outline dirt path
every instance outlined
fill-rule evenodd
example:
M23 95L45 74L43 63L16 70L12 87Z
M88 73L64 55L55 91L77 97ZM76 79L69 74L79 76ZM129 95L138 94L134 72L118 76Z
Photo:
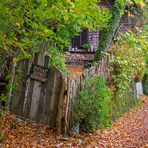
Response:
M70 138L69 137L67 141L52 140L48 138L58 138L63 136L57 136L51 132L53 131L46 126L42 125L33 123L28 125L28 124L20 121L13 116L8 114L5 116L0 117L0 129L1 133L0 136L2 143L1 141L0 147L9 148L45 148L50 148L54 147L61 148L78 148L76 147L85 148L148 148L148 96L144 101L140 107L134 109L127 113L121 118L116 121L110 128L107 128L102 131L97 131L96 133L87 135L89 134L80 135L74 138Z

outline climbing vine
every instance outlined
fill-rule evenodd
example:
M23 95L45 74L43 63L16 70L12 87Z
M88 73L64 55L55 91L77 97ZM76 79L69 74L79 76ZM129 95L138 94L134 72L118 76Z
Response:
M119 26L121 16L125 13L124 12L126 5L130 3L131 6L133 3L133 1L129 0L126 1L122 0L116 0L114 3L114 4L112 12L112 16L108 24L108 27L104 29L103 30L103 35L102 35L99 43L98 48L95 55L95 61L98 61L106 51L107 49L110 45L114 36L116 30ZM136 0L138 1L134 1L134 3L138 4L143 1L141 0Z

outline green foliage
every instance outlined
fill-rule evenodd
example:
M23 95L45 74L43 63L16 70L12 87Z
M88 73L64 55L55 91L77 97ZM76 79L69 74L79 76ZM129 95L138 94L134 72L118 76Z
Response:
M4 138L5 135L3 131L2 133L0 130L0 142L2 142Z
M59 54L61 54L60 50L64 49L64 47L69 45L71 38L76 35L80 32L82 27L86 27L90 29L98 29L104 26L105 28L110 17L109 11L107 9L103 9L99 8L96 4L99 0L90 0L92 1L86 0L57 0L53 1L43 0L35 0L31 1L25 0L2 0L0 3L0 21L1 19L0 26L0 52L12 57L16 58L18 60L28 57L34 53L32 52L39 52L41 49L41 44L47 45L45 47L48 54L54 59L51 59L52 63L51 64L60 68L64 66L64 64L59 66L58 64L64 62ZM60 62L55 61L56 58ZM55 52L55 54L52 53Z
M129 110L132 107L136 105L138 101L135 97L134 90L133 81L138 81L142 80L145 72L146 63L147 55L148 43L146 42L147 38L147 32L144 28L144 30L139 32L138 34L134 34L134 33L130 31L118 37L118 41L117 44L113 45L109 52L110 54L110 62L111 82L110 87L112 91L113 98L111 100L109 108L110 110L110 117L114 120L119 117L125 112Z
M105 82L105 80L101 77L97 77L93 78L86 80L85 81L81 91L80 90L79 98L75 101L74 105L74 109L73 113L74 121L80 123L81 126L83 130L89 132L93 132L99 127L101 128L105 126L108 126L111 121L108 117L107 119L108 108L107 105L110 98L110 93L106 87Z
M55 49L57 48L51 48L53 49L49 50L48 54L50 58L50 66L55 67L61 71L63 73L61 74L66 74L66 67L65 62L66 64L65 59L65 58L63 54L62 55L62 51Z
M81 46L85 49L87 49L91 48L91 47L89 43L86 43Z
M141 3L141 9L142 7L141 12L142 10L141 15L141 16L143 24L143 25L147 25L148 23L148 16L147 18L148 14L148 1L146 0L143 1L145 2Z
M6 94L1 94L0 97L0 105L2 102L6 102L7 101L7 97Z
M115 0L112 12L112 16L109 22L108 23L108 27L103 30L103 35L101 37L98 48L95 54L95 61L101 60L100 59L110 45L115 34L116 29L119 27L119 24L121 16L125 13L124 12L126 5L130 4L131 5L136 3L137 4L141 4L139 3L143 1L141 0L137 0L133 2L132 0Z
M126 89L130 88L131 81L134 80L139 81L143 78L145 70L145 63L143 53L141 49L139 48L130 48L130 46L124 44L120 45L119 44L113 46L110 52L111 52L110 63L110 67L112 82L115 88L115 91L120 91L122 96L123 93L124 95L124 89L126 92Z
M135 97L134 85L134 81L130 81L129 88L117 88L119 89L113 88L118 86L114 85L116 86L110 86L110 88L107 88L105 81L102 77L97 77L86 80L85 81L81 90L79 96L75 102L74 101L73 116L74 120L76 123L80 123L80 127L82 131L89 132L93 132L97 129L99 128L103 128L111 125L113 121L122 116L123 114L136 105L137 105L141 102Z
M148 75L148 25L145 25L143 29L139 31L139 32L135 37L136 42L135 45L136 43L138 47L141 48L142 51L144 56L145 60L146 67L145 74Z
M125 6L124 1L122 0L118 1L120 0L116 0L114 4L112 13L112 17L109 22L108 28L104 29L102 37L101 37L99 45L95 55L95 61L101 60L100 59L104 53L108 45L110 45L111 42L117 28L118 28L121 16L121 13L123 13Z
M132 82L131 84L131 89L126 89L126 91L122 91L122 95L121 96L121 92L116 92L110 100L108 107L109 111L108 112L108 117L112 119L112 121L114 121L118 118L120 117L126 112L130 109L139 104L140 102L140 100L137 100L135 97L133 86Z
M118 43L121 44L128 44L130 48L134 48L134 50L141 50L140 53L141 51L141 56L145 57L144 58L146 67L145 72L146 76L148 73L148 25L146 25L141 29L137 27L138 33L136 34L130 31L124 34L118 38Z
M110 56L110 69L111 75L110 88L113 96L110 100L108 108L109 108L108 116L114 121L118 118L120 117L131 108L133 107L140 102L140 101L136 99L134 89L134 84L133 84L135 80L138 81L142 80L145 72L146 62L148 58L147 53L148 46L147 39L147 32L145 27L142 32L141 30L138 34L134 34L134 33L130 31L125 34L121 35L123 36L118 37L118 41L117 44L113 45L109 52Z

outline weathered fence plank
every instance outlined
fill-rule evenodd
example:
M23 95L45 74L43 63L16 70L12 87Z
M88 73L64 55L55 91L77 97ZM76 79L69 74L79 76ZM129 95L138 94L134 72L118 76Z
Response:
M21 78L20 74L19 74L22 70L21 63L22 65L23 61L18 61L20 62L17 62L15 69L15 75L13 81L13 85L15 85L15 88L12 92L12 97L10 107L10 111L15 114L19 113L18 112L19 104L19 100L20 88L17 86L21 86L22 84L20 80Z
M51 104L50 109L51 111L49 117L49 122L48 122L50 127L54 127L56 126L56 122L58 109L58 101L61 88L62 84L61 86L62 79L62 76L60 72L56 70L55 73L55 80L54 87L51 99Z
M31 106L30 110L29 115L31 119L37 120L39 103L41 88L42 83L43 82L39 81L34 80L34 83L32 95ZM45 56L45 50L46 49L42 48L39 53L37 59L37 65L44 66Z
M49 117L51 110L51 106L50 108L52 101L51 103L51 99L54 87L55 75L55 69L51 68L50 68L47 79L46 91L45 96L43 102L43 110L42 115L40 121L43 123L48 123L49 121Z
M46 87L48 82L44 83L42 83L40 95L39 102L38 112L37 117L37 121L39 122L42 115L43 109L43 102L45 97L46 91ZM49 67L49 58L50 57L46 56L45 57L44 67L47 68Z
M20 116L23 116L23 110L25 98L26 86L27 77L28 73L29 59L24 59L23 62L22 79L22 84L19 94L19 101L18 112Z
M62 121L63 113L64 103L65 89L65 82L63 78L62 81L62 85L59 97L58 107L57 120L57 130L58 134L61 134L62 130Z
M29 118L29 116L31 105L32 97L34 82L34 80L29 78L27 81L28 81L28 85L26 90L26 94L24 104L24 110L23 108L24 112L24 117ZM37 64L37 59L38 55L36 54L34 54L33 60L32 64Z

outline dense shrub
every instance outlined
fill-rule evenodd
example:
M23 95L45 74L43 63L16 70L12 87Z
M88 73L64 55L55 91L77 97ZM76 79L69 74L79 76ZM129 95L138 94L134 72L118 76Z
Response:
M116 44L113 45L109 52L110 56L110 74L111 72L110 86L113 97L111 101L109 109L110 117L114 120L119 117L125 112L129 110L132 107L136 105L139 100L135 97L134 82L135 81L140 81L143 79L146 69L147 49L148 45L145 41L146 37L146 32L144 31L136 35L130 31L125 34L121 35L118 39Z
M120 117L126 112L130 109L134 107L134 106L139 104L140 102L141 101L137 99L134 92L134 88L130 90L128 88L125 92L125 89L124 92L121 96L121 92L118 92L114 93L113 97L111 98L109 103L108 104L108 114L109 118L113 119L111 120L114 121L118 118Z
M142 80L146 70L146 61L145 63L146 55L146 50L147 44L144 43L144 39L136 37L132 32L127 32L127 33L123 35L118 38L118 43L112 46L112 47L109 52L110 54L110 71L111 75L110 84L111 92L113 93L113 97L111 101L109 109L110 117L111 117L113 121L119 117L125 112L129 110L132 107L140 101L136 98L135 94L134 85L134 81L140 81ZM142 44L139 42L143 42L143 45L139 45Z
M116 91L121 91L121 94L124 94L124 90L128 89L132 86L130 86L132 80L140 81L143 77L145 72L145 62L143 54L141 49L140 48L134 49L136 48L130 48L130 46L125 44L119 45L121 44L116 44L118 45L114 45L111 50L110 67L112 82L112 86L113 84L116 88L115 92Z
M84 84L81 91L80 90L79 99L78 97L74 104L74 109L73 113L74 121L81 124L80 125L82 130L87 132L91 132L95 131L98 127L103 128L101 127L108 126L111 122L111 121L108 117L107 119L108 109L108 104L110 98L111 98L110 94L111 95L105 84L105 80L101 77L96 77L94 78L93 78L85 80Z
M96 78L87 79L84 83L82 89L79 94L79 96L75 102L74 101L73 116L74 120L76 123L80 123L80 127L81 131L88 132L93 132L97 129L99 128L103 128L111 125L111 123L121 116L131 108L135 106L139 101L136 98L134 92L134 86L132 82L131 85L131 89L125 89L121 96L121 91L114 92L114 89L110 88L107 88L107 86L105 80L101 77L94 77Z

